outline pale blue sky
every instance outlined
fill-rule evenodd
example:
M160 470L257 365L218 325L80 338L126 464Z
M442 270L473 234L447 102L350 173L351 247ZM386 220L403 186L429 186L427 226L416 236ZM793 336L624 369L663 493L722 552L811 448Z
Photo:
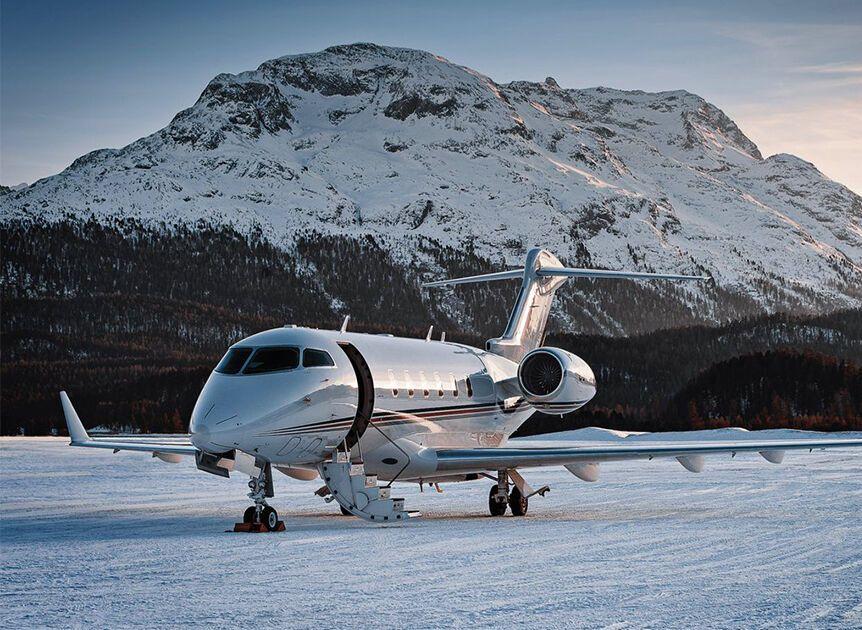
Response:
M862 1L614 2L255 2L76 1L1 0L0 7L0 183L30 182L64 169L75 157L97 148L122 146L167 124L175 113L194 102L206 83L219 72L240 72L276 56L319 50L333 44L363 41L425 49L483 72L498 81L541 80L550 74L564 87L608 86L651 91L683 88L701 95L727 112L766 154L789 151L815 163L828 175L862 193Z

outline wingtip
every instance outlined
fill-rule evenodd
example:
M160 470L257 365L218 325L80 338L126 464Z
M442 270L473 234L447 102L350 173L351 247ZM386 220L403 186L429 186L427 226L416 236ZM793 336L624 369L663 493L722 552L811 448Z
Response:
M89 436L74 408L69 397L65 391L60 391L60 399L69 434L72 445L89 441Z

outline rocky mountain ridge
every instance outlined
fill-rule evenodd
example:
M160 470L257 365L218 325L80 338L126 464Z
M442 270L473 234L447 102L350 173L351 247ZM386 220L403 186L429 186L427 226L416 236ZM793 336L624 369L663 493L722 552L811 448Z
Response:
M527 247L546 246L569 264L606 268L707 273L716 281L709 286L636 285L578 281L562 291L555 326L618 334L663 327L659 317L642 326L623 312L663 303L677 315L673 323L718 322L761 312L789 311L818 313L862 306L862 197L822 175L813 165L788 154L765 158L734 122L715 106L686 91L651 93L603 88L563 89L554 81L501 83L427 52L357 43L268 61L252 72L216 75L193 106L179 113L167 127L120 149L102 149L82 156L63 172L18 190L0 192L0 225L94 220L112 227L131 220L149 230L173 226L221 225L261 237L290 253L308 234L374 241L410 284L456 271L452 252L465 251L494 268L519 264ZM476 331L466 310L476 302L460 291L434 299L434 309ZM340 282L363 282L361 261L340 260ZM349 311L349 305L332 293L329 307L335 315ZM315 265L296 271L314 277Z

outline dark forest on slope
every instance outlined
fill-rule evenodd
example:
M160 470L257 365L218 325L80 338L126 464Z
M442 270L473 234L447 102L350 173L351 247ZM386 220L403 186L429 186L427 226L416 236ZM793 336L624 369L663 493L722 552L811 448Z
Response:
M406 273L372 238L359 239L298 235L295 248L285 252L258 235L248 237L226 228L172 226L152 231L132 222L106 227L97 223L62 222L53 226L8 224L2 228L2 354L0 398L3 433L44 433L53 428L65 432L56 393L66 388L85 421L157 432L184 432L197 393L225 347L245 336L287 322L336 328L344 314L351 314L353 330L421 336L431 323L453 340L479 345L502 329L517 286L471 286L450 294L423 291L419 286L421 269ZM547 343L570 349L594 366L600 393L584 410L563 419L537 416L522 429L527 433L593 425L627 429L660 430L734 425L751 427L784 426L824 429L860 428L858 370L862 360L862 312L845 312L816 318L756 317L718 327L695 326L678 307L661 310L661 294L639 290L633 282L601 291L609 310L635 318L644 314L684 327L623 338L592 335L552 335ZM430 241L421 245L432 270L458 276L500 269L473 253L439 247ZM729 369L764 375L760 389L723 379L721 371ZM786 383L808 383L813 374L823 385L815 391L785 388ZM561 297L591 299L589 283ZM706 403L720 396L729 406ZM454 323L458 315L469 314L467 322Z
M594 403L584 410L563 417L535 416L519 430L518 435L531 435L594 426L625 430L653 431L672 430L693 430L732 427L743 427L751 430L782 428L828 431L859 430L862 426L862 370L857 362L811 352L799 352L783 349L772 352L758 352L719 362L693 378L679 391L666 400L656 396L646 405L635 402L610 406Z

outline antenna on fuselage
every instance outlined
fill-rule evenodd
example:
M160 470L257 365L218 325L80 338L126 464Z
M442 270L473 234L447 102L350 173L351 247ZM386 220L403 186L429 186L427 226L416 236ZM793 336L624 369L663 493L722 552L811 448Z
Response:
M341 333L345 333L347 329L348 324L350 320L350 315L346 315L344 319L341 327L340 330Z
M428 332L426 336L425 341L428 342L431 340L431 336L433 331L433 326L434 325L430 326Z
M446 338L446 332L442 330L440 340L441 342L445 342Z

